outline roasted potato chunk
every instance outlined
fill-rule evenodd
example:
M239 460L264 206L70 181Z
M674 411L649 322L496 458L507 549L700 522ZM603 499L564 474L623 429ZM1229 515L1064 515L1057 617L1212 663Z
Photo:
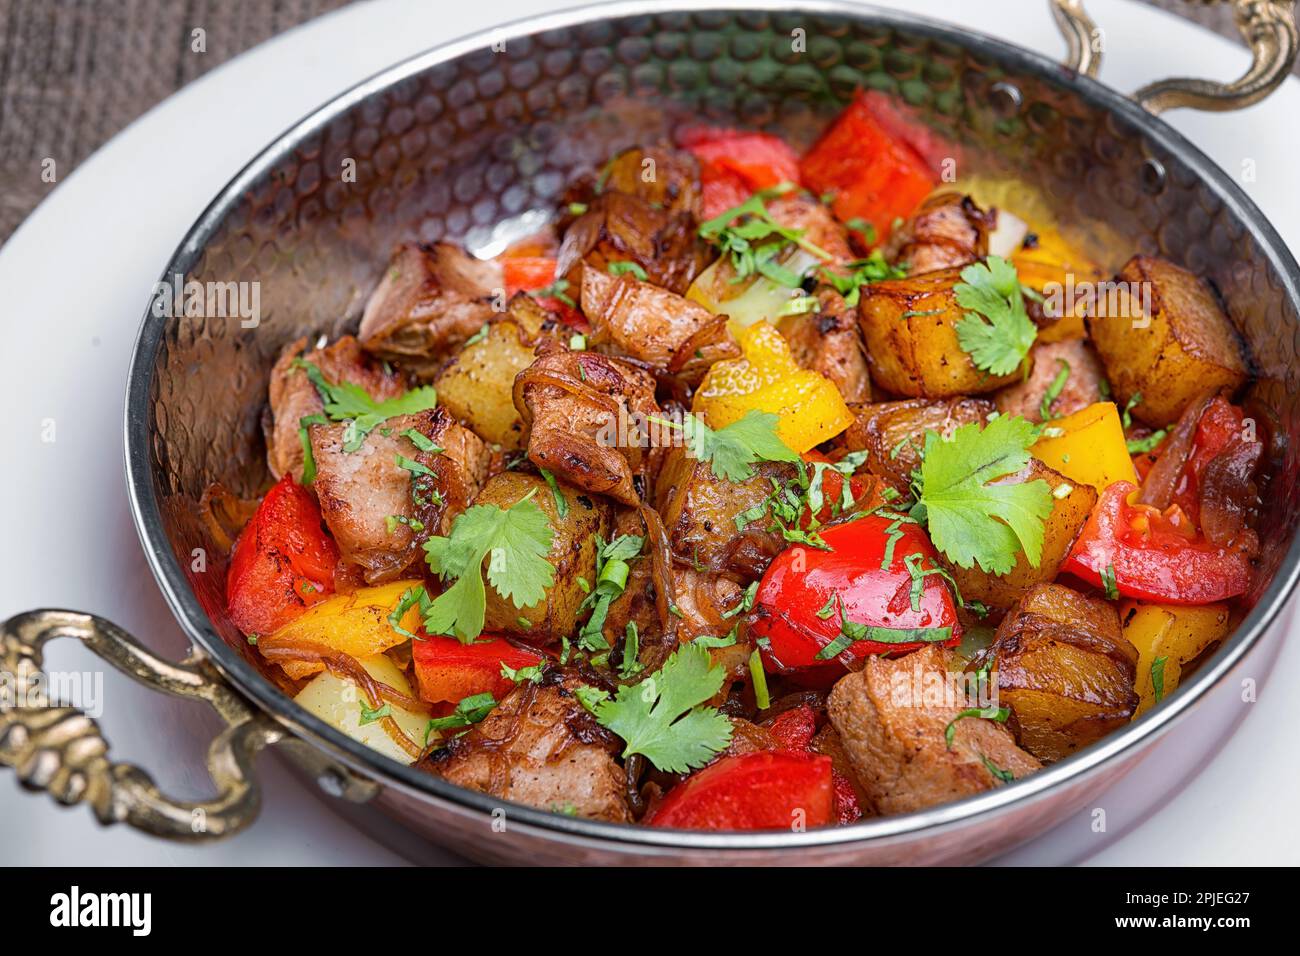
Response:
M990 575L977 566L967 569L951 565L950 570L964 600L981 602L992 607L1006 608L1012 605L1033 586L1053 580L1097 500L1099 494L1092 486L1071 481L1037 459L1031 458L1029 466L1017 473L998 479L990 484L1018 484L1040 479L1045 480L1053 492L1053 510L1045 522L1041 559L1037 567L1030 566L1023 552L1018 554L1015 566L1005 575Z
M1098 298L1087 307L1086 327L1107 371L1112 390L1121 406L1140 392L1142 400L1133 407L1133 416L1156 429L1174 423L1191 399L1209 389L1237 390L1249 376L1245 351L1240 338L1209 287L1195 275L1164 260L1136 255L1119 272L1120 292Z
M994 656L999 701L1012 710L1012 725L1021 746L1044 762L1062 759L1128 722L1140 702L1134 686L1139 652L1122 634L1118 612L1103 599L1088 597L1060 584L1041 584L1031 588L1000 624L989 652Z
M1015 381L1019 372L997 377L977 368L959 344L956 326L966 312L956 302L954 287L960 282L960 268L949 268L909 278L872 283L863 289L859 318L873 381L885 390L907 397L941 398L963 394L983 394Z
M748 523L742 531L737 529L736 519L741 513L765 500L772 494L772 479L786 482L795 476L794 466L786 463L766 462L756 466L756 474L745 482L731 482L715 477L709 463L689 456L684 448L674 448L667 455L656 482L655 503L662 517L675 557L683 563L703 572L729 573L746 578L758 577L785 544L780 533L766 530L770 522L766 517Z
M521 610L490 587L486 588L485 631L516 635L538 645L553 643L572 633L576 625L579 606L586 595L577 578L595 582L596 536L607 537L611 519L609 503L604 499L586 494L568 485L558 485L566 503L565 513L562 517L555 497L545 480L535 475L508 470L491 478L475 500L475 504L489 504L508 509L529 494L550 521L553 537L549 558L555 569L554 581L541 602Z
M850 404L855 420L843 434L841 443L850 451L868 451L864 467L899 491L907 491L913 471L920 466L925 432L934 431L947 439L961 424L984 423L995 410L993 403L983 399L956 398L936 401L921 399L870 404Z
M484 337L462 349L434 380L439 402L483 439L508 451L519 449L523 439L523 421L513 401L514 379L518 373L533 363L535 346L542 337L550 338L549 330L553 324L546 310L530 297L521 293L511 300L507 313L491 322Z

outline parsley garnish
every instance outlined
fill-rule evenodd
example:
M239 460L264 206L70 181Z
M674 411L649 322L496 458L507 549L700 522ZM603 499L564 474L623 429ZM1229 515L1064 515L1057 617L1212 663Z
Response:
M408 611L413 607L419 606L422 617L428 613L431 602L425 589L422 585L417 585L405 591L397 604L388 616L387 620L394 631L405 637L413 639L419 639L417 635L403 628L400 623Z
M975 717L992 720L1001 723L1006 722L1010 715L1010 708L990 706L982 708L968 708L959 712L945 727L945 740L947 749L952 749L957 723L962 719Z
M537 289L529 294L536 298L553 298L572 308L576 308L576 303L567 293L570 284L566 279L560 278L544 288Z
M925 521L934 545L959 567L969 568L976 564L987 573L1006 574L1014 567L1017 554L1023 551L1030 565L1037 568L1041 560L1045 520L1052 514L1052 495L1048 483L1041 479L1019 483L989 484L996 479L1019 472L1030 463L1029 446L1037 439L1038 429L1022 417L1002 415L981 429L977 423L960 426L947 440L932 430L926 433L924 457L918 473L919 493L911 514Z
M300 418L299 427L299 437L303 453L303 463L302 484L310 484L314 481L317 471L309 433L309 425L328 425L328 419L323 415L315 414Z
M545 469L539 469L539 473L546 482L550 489L554 498L557 514L560 519L566 518L569 510L568 502L560 488L557 480L551 472Z
M623 685L612 700L603 691L578 697L595 715L598 723L620 736L626 743L622 758L640 753L660 770L670 773L683 773L702 766L729 744L733 729L730 720L715 708L703 705L718 693L725 678L725 668L712 665L710 655L705 648L691 642L682 645L670 656L661 669L634 685Z
M737 282L754 274L761 274L783 286L794 288L800 284L802 277L783 267L776 260L790 241L822 260L832 259L828 252L804 238L804 230L785 227L772 218L765 205L765 200L783 195L797 188L793 183L785 182L756 193L744 202L699 226L699 235L717 247L724 256L730 255Z
M370 709L363 700L360 704L360 714L359 725L364 725L381 720L386 717L391 716L391 705L387 702L382 702L378 708Z
M994 375L1006 375L1016 369L1024 360L1036 337L1037 329L1026 313L1021 287L1014 266L998 256L989 256L984 263L974 263L960 272L962 281L955 286L956 302L968 311L955 325L960 347L970 355L975 366Z
M1044 421L1059 417L1051 411L1051 406L1061 394L1071 374L1071 368L1069 362L1064 359L1058 358L1059 367L1058 371L1045 392L1040 403L1040 418Z
M500 670L501 676L517 684L528 682L539 683L543 675L543 665L530 665L516 669L502 662Z
M629 679L644 670L644 666L639 660L639 633L635 621L629 620L626 625L623 657L619 672L620 679Z
M1167 662L1167 657L1162 656L1153 660L1151 667L1151 676L1155 703L1159 703L1163 699L1164 693L1164 669Z
M500 596L522 609L540 603L554 580L554 568L548 557L554 535L548 518L529 495L507 509L488 504L474 505L455 518L449 536L432 536L423 544L430 569L445 581L455 579L454 583L430 603L423 622L428 633L453 635L466 644L482 633L487 596L480 567L488 557L487 579Z
M1141 439L1130 439L1126 442L1127 450L1130 455L1142 454L1150 452L1162 443L1168 433L1165 429L1160 429Z
M1124 407L1121 412L1121 419L1123 428L1127 429L1132 426L1131 410L1137 405L1141 403L1143 397L1140 391L1133 394Z
M359 448L370 431L389 418L400 415L411 414L434 408L436 404L436 390L431 386L421 386L395 398L380 402L375 400L360 386L351 382L329 383L315 364L296 358L293 365L304 370L320 396L326 414L334 421L347 421L351 423L345 431L344 452L353 452Z
M452 714L444 717L431 719L426 727L425 741L426 747L431 732L470 726L485 719L498 704L491 693L481 693L464 698L458 702Z
M644 269L638 264L632 261L615 261L607 264L607 270L609 274L616 276L621 276L627 273L631 273L636 279L643 282L648 280L648 275Z
M1100 575L1106 596L1110 600L1118 600L1120 595L1117 587L1115 569L1113 563L1110 563L1101 571Z
M904 263L892 267L885 259L881 249L875 249L868 257L847 262L848 272L843 272L824 266L820 270L820 277L833 287L844 299L847 306L851 308L857 306L860 300L861 287L870 283L903 278L907 275L907 267Z
M841 629L838 636L815 655L816 660L831 660L859 641L869 641L892 645L918 642L927 643L942 643L951 638L951 627L925 628L895 628L866 625L848 620L842 600L839 604Z
M1003 783L1009 783L1015 780L1014 774L997 766L987 756L980 754L981 761L987 770L997 779Z
M659 424L682 431L686 440L688 452L695 458L710 462L714 477L733 482L744 482L755 475L754 464L759 461L801 462L800 456L786 445L777 434L778 415L751 409L744 417L716 431L692 414L686 413L683 425L658 417L650 419Z

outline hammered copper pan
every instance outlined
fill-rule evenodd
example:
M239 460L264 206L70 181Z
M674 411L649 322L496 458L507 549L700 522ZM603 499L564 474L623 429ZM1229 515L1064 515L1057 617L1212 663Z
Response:
M66 803L87 802L103 823L119 821L174 840L206 840L236 831L254 820L260 799L251 757L277 744L340 799L370 800L422 837L483 860L527 862L807 863L976 861L1029 838L1094 799L1271 632L1300 568L1296 523L1300 273L1282 241L1241 188L1154 113L1177 105L1228 110L1264 97L1288 72L1296 47L1292 0L1235 4L1256 63L1235 85L1181 79L1153 85L1128 98L1095 81L1099 37L1075 0L1052 3L1071 49L1069 67L1003 42L907 15L820 0L669 1L596 6L536 18L440 47L386 71L320 108L271 144L222 191L184 239L162 277L260 283L260 323L203 315L159 318L151 301L132 359L126 421L127 469L137 526L161 588L196 648L183 664L164 663L107 621L68 611L31 611L3 625L3 666L23 694L0 714L0 759L27 785ZM1164 255L1213 281L1258 363L1251 409L1267 428L1275 463L1267 498L1262 566L1236 633L1163 706L1076 756L1001 789L921 813L808 832L736 833L679 832L585 821L500 802L389 761L306 714L271 684L224 612L224 552L197 506L214 481L250 498L268 486L260 426L269 368L281 346L299 336L351 331L395 241L450 237L488 254L551 206L569 178L602 162L613 150L667 134L686 117L775 130L804 145L859 87L883 90L950 141L962 172L1013 170L1113 265L1135 252ZM110 663L169 693L208 700L230 724L209 751L218 798L191 804L164 797L140 769L112 762L95 722L70 708L48 706L38 676L43 643L57 635L79 638ZM355 183L340 175L351 161Z

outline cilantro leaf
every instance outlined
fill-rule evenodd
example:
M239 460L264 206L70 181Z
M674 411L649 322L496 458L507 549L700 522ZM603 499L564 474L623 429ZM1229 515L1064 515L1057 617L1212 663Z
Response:
M597 722L625 740L624 759L636 753L642 754L661 770L671 773L683 773L703 765L730 742L733 728L729 719L715 708L702 705L719 692L725 677L725 668L713 665L708 650L693 642L683 644L670 656L661 669L636 684L619 687L616 697L594 704Z
M487 597L480 568L487 558L487 580L502 598L510 600L516 608L530 607L541 601L554 580L554 568L548 557L554 536L549 520L530 495L507 508L486 504L472 506L456 518L448 536L431 536L424 545L428 565L444 581L454 578L454 583L430 602L425 613L425 629L431 633L453 635L463 642L470 642L482 632Z
M1024 360L1036 337L1037 329L1026 313L1021 288L1014 266L998 256L989 256L985 263L974 263L960 272L962 281L955 286L957 304L968 310L955 326L960 347L970 355L976 367L995 375L1005 375L1015 370Z
M436 407L436 390L431 386L421 386L394 398L378 402L361 386L351 382L329 383L317 365L298 357L293 364L305 372L320 396L326 414L334 421L350 421L351 425L345 435L344 452L354 452L361 446L369 432L387 419L400 415L411 414Z
M1037 436L1037 427L1021 417L1002 415L981 429L977 423L960 427L946 440L932 430L926 434L924 456L919 472L920 492L913 513L923 513L934 545L959 567L969 568L977 563L986 573L1007 574L1015 565L1017 552L1023 551L1031 567L1040 565L1045 521L1052 511L1052 494L1048 483L1041 479L1019 483L988 484L996 479L1022 471L1030 462L1029 448Z
M713 475L717 478L733 482L741 482L753 477L755 471L752 466L759 461L801 462L800 456L786 445L777 434L778 415L751 409L744 417L720 429L714 430L697 417L688 413L683 428L689 453L698 459L711 462Z

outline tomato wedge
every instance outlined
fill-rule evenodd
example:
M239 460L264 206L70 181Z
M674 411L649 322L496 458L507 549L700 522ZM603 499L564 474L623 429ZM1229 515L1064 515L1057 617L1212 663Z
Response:
M286 474L267 494L235 543L227 579L227 604L231 619L245 635L271 634L304 612L307 607L334 593L334 573L339 557L338 549L323 527L319 506L307 491Z
M1104 574L1113 574L1113 582L1120 595L1165 603L1195 605L1219 602L1245 592L1251 580L1251 558L1238 551L1216 547L1197 534L1161 521L1151 521L1150 510L1130 505L1129 498L1138 488L1133 483L1119 480L1105 489L1061 569L1097 586L1105 586Z
M540 656L516 647L500 637L486 636L470 644L463 644L455 638L438 635L423 636L412 642L412 651L420 698L430 702L456 702L475 694L490 693L499 701L514 687L514 681L502 675L502 664L516 670L541 663Z
M700 166L701 190L701 219L708 220L745 201L755 192L786 182L799 183L799 165L797 155L782 139L768 134L710 127L693 127L679 135L680 143L697 158Z
M832 767L830 757L786 751L762 751L722 758L677 784L643 821L646 825L683 829L722 830L769 830L824 826L835 821Z
M506 257L501 259L506 294L508 298L520 291L534 291L552 285L554 281L557 262L554 258L542 257Z
M760 582L750 619L750 634L767 640L762 653L768 669L782 672L817 668L841 673L845 661L860 660L871 654L913 650L930 641L856 640L830 660L816 656L839 638L841 631L841 610L849 622L898 631L914 629L950 628L945 644L952 646L961 636L952 594L938 572L921 575L916 608L911 605L915 580L909 564L924 572L938 567L936 551L919 525L873 514L820 531L822 539L832 550L824 551L805 546L790 547L775 558Z
M879 241L887 239L895 219L908 217L937 184L937 178L916 144L921 134L913 134L880 93L859 93L804 157L800 165L802 182L815 193L832 193L832 210L843 223L860 217L873 225Z

